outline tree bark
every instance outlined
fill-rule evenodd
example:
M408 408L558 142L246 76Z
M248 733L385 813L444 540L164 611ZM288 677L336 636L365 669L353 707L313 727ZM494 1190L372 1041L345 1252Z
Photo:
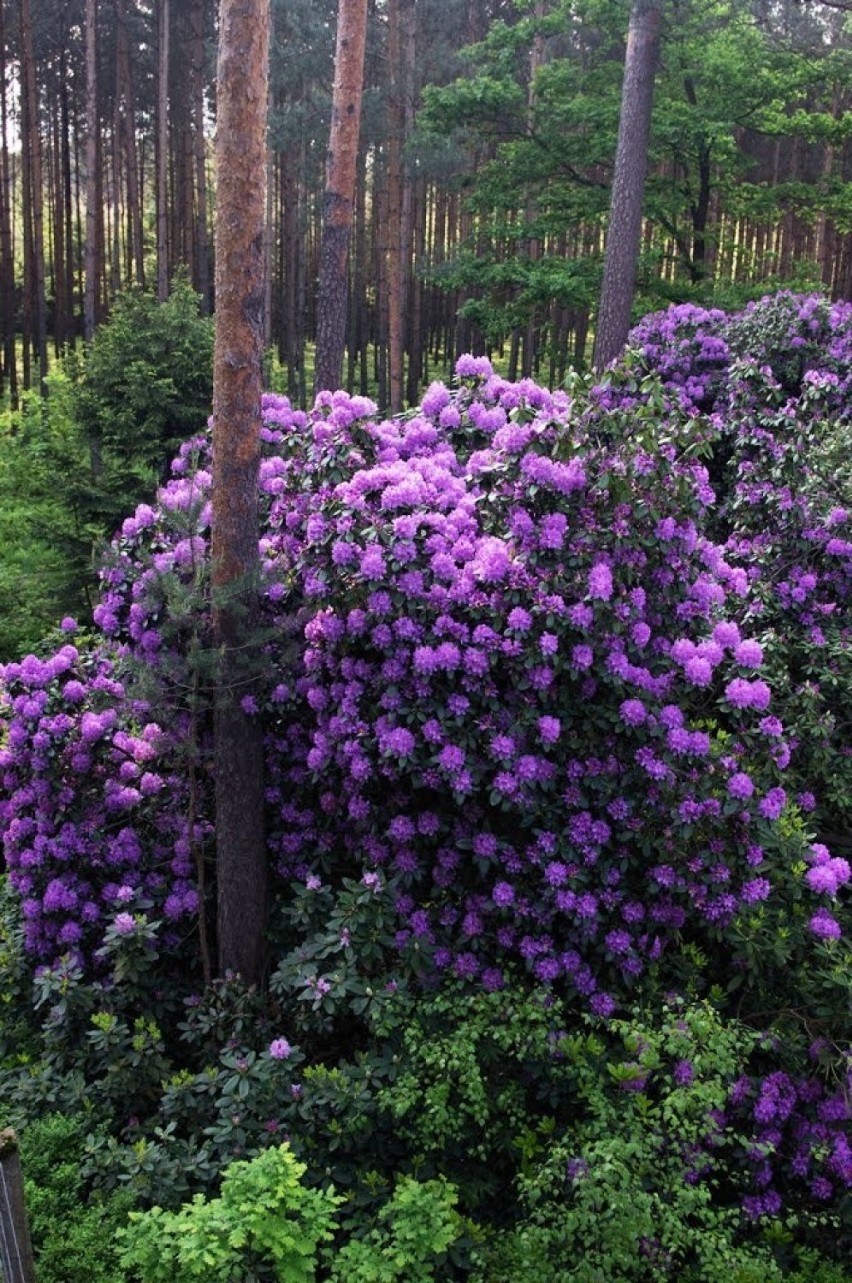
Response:
M339 0L331 128L327 161L319 276L316 336L315 391L337 388L341 381L347 310L347 269L359 136L366 36L367 0Z
M596 324L593 367L600 371L618 356L623 349L629 331L640 238L655 74L660 44L661 9L660 0L633 0L628 33L620 118L601 295Z
M195 219L195 257L196 270L195 285L201 297L201 312L206 315L210 310L210 281L207 194L207 171L204 129L204 13L203 0L194 0L190 10L192 89L191 87L196 198Z
M97 131L97 56L96 33L97 0L86 0L85 17L86 95L86 148L85 152L86 172L86 231L84 255L85 288L84 299L84 338L88 342L94 337L98 291L97 219L98 200Z
M41 137L38 107L32 25L31 0L20 0L23 159L25 163L24 184L25 238L28 242L28 251L25 255L25 315L28 309L31 329L24 337L24 354L25 386L29 386L26 350L28 337L37 356L42 393L46 391L47 361L44 241L43 230L43 194ZM30 272L26 272L27 259Z
M389 87L388 112L387 161L387 257L388 372L389 406L391 414L399 414L403 407L404 344L403 334L402 191L403 183L402 152L405 118L402 84L400 0L387 0L387 54Z
M15 334L14 263L11 228L11 199L9 154L7 136L6 58L5 10L4 0L0 0L0 182L2 186L0 193L0 321L3 338L3 369L4 383L8 381L11 408L18 409L18 388Z
M214 597L214 626L220 657L215 723L218 970L239 972L247 983L260 984L263 975L268 898L264 806L263 747L260 723L245 706L245 697L251 696L255 669L252 654L259 563L257 489L260 438L263 346L265 177L269 26L269 0L221 0L216 153L218 188L215 242L216 338L215 345L212 510L212 581Z
M131 246L129 256L133 264L135 283L144 287L145 281L141 201L139 189L135 123L135 104L132 72L130 60L126 0L114 0L116 24L116 91L120 98L122 106L122 119Z
M168 203L169 137L168 102L170 16L170 0L159 0L157 12L158 18L157 96L156 177L157 265L157 294L160 301L168 299L169 287Z

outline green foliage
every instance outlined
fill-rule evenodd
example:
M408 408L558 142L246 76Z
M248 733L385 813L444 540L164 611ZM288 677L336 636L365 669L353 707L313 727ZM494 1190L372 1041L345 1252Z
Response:
M132 1196L125 1191L105 1196L93 1191L84 1183L81 1172L85 1139L90 1123L86 1118L52 1114L31 1121L21 1135L21 1162L25 1177L25 1196L29 1225L40 1283L119 1283L125 1276L119 1267L114 1238L133 1204Z
M211 320L199 315L199 300L188 283L179 277L173 284L168 298L161 303L153 293L133 290L118 297L108 321L98 329L91 345L82 358L67 358L64 369L69 381L72 417L86 440L99 443L105 455L114 455L116 463L149 468L162 477L181 443L199 430L209 413L212 394L213 329Z
M28 394L17 415L5 415L0 436L0 658L11 658L34 646L64 613L76 613L87 607L83 583L91 577L91 550L94 531L82 528L67 503L67 492L57 484L57 476L69 477L69 461L62 430L49 421L46 404L35 394Z
M448 1250L464 1232L464 1223L455 1209L457 1198L454 1188L445 1180L438 1179L421 1183L409 1178L402 1178L390 1199L379 1211L376 1223L363 1238L354 1238L335 1253L330 1276L333 1283L427 1283L447 1276L435 1273Z
M152 497L180 443L202 427L210 411L212 392L212 321L199 315L197 297L184 281L177 280L168 299L161 304L151 293L134 292L118 297L109 320L100 327L86 353L70 353L48 379L49 398L26 395L19 412L6 414L0 437L0 659L11 658L36 647L63 614L89 614L95 586L93 554L140 501Z
M486 1249L481 1283L624 1283L677 1278L682 1283L760 1283L785 1277L770 1244L753 1235L746 1237L726 1154L739 1140L721 1121L731 1085L756 1046L756 1035L734 1021L725 1021L711 1006L666 1007L657 1022L636 1011L630 1020L612 1021L607 1030L567 1035L557 1045L578 1092L576 1114L547 1145L531 1146L517 1185L523 1211L515 1228L494 1238Z
M394 1133L407 1141L419 1172L448 1174L459 1186L465 1205L471 1209L491 1204L507 1217L512 1209L511 1185L520 1153L527 1153L530 1143L546 1143L554 1127L554 1112L569 1107L571 1088L565 1066L554 1060L554 1015L544 993L525 994L521 986L496 993L471 993L459 985L449 985L446 992L418 1004L401 1024L400 1070L394 1081L379 1093L380 1106L390 1116Z
M310 1283L314 1278L319 1244L331 1239L333 1214L342 1200L332 1192L306 1188L300 1181L307 1169L293 1157L286 1145L269 1149L253 1160L234 1163L224 1172L220 1196L209 1200L200 1194L174 1214L156 1206L145 1213L131 1213L131 1226L120 1233L122 1265L137 1272L143 1283L190 1283L191 1279L211 1283L234 1283L236 1277L247 1283L276 1279L286 1283Z
M259 1283L272 1279L288 1283L312 1283L321 1251L333 1283L430 1283L452 1245L466 1232L465 1224L455 1209L456 1191L444 1179L421 1183L404 1177L370 1224L355 1216L347 1222L353 1237L339 1249L320 1248L334 1238L334 1220L345 1200L331 1189L308 1188L301 1182L307 1171L285 1144L265 1151L252 1160L233 1163L224 1171L220 1196L209 1200L200 1194L174 1214L156 1206L145 1213L131 1212L129 1228L118 1230L122 1264L145 1283L187 1283L194 1278L209 1283Z

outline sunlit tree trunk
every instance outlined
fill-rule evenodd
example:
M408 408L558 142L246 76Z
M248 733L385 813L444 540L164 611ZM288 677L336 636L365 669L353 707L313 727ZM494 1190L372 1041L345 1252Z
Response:
M215 731L218 962L220 974L238 971L247 982L259 984L263 977L268 896L264 808L263 749L260 721L252 715L253 655L258 569L257 473L259 460L263 343L265 186L269 24L269 0L221 0L217 91L216 169L218 188L215 240L216 334L214 368L212 543L211 549L215 631L219 652Z
M168 100L170 17L170 0L159 0L158 9L157 104L156 121L156 181L157 295L162 302L168 297L169 289L168 200L169 146Z
M339 0L331 129L327 161L317 307L315 390L337 388L341 382L347 311L347 276L348 252L352 220L363 85L367 13L367 0Z
M387 67L390 92L388 102L387 181L387 262L386 266L388 333L388 375L389 407L392 414L400 413L403 406L403 374L404 358L403 325L402 202L403 180L402 151L405 122L401 52L401 0L387 0Z
M2 328L4 383L8 384L11 405L14 410L18 405L17 362L15 336L14 268L11 228L10 168L7 129L5 2L0 0L0 183L2 187L0 191L0 324Z
M86 91L86 230L84 256L85 288L84 297L84 338L88 341L92 340L95 331L98 287L97 223L98 219L97 88L97 51L96 34L97 0L86 0L85 19Z
M617 357L624 347L629 330L640 240L654 82L660 43L661 9L660 0L633 0L629 24L619 127L601 294L597 317L593 361L594 368L600 370Z
M41 132L38 111L36 71L33 44L31 0L20 0L22 137L23 141L24 180L23 189L25 252L24 311L25 315L24 358L25 386L29 386L27 359L27 340L37 357L41 387L46 390L47 362L44 239L43 230L43 194Z
M136 284L144 286L145 281L141 202L139 188L135 122L134 84L130 59L126 0L114 0L116 24L116 69L117 93L120 99L124 149L131 247L129 256L133 265L133 274Z

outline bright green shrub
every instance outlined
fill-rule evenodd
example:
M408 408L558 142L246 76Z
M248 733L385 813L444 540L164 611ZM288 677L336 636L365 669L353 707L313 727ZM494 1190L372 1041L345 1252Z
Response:
M455 1189L444 1179L421 1183L404 1177L397 1186L391 1199L378 1213L377 1223L365 1237L353 1239L334 1255L330 1277L333 1283L429 1283L433 1280L446 1278L446 1274L436 1272L446 1252L464 1231L464 1223L455 1208L457 1197Z
M267 1150L250 1162L235 1162L225 1171L219 1197L208 1200L200 1194L174 1214L156 1206L145 1213L131 1213L131 1227L120 1232L122 1264L146 1283L232 1283L236 1280L280 1280L284 1283L310 1283L314 1278L319 1244L331 1239L333 1214L342 1200L332 1191L309 1189L300 1182L305 1170L285 1145Z
M285 1145L267 1150L249 1162L235 1162L225 1170L220 1197L208 1200L200 1194L174 1214L156 1206L146 1213L131 1213L131 1227L119 1231L122 1264L145 1283L189 1283L193 1279L209 1283L252 1283L275 1279L285 1283L309 1283L316 1278L320 1251L334 1283L430 1283L442 1258L466 1228L455 1208L456 1192L448 1182L401 1179L389 1201L380 1208L373 1224L364 1229L363 1215L349 1217L348 1228L358 1234L338 1250L319 1246L334 1239L334 1218L345 1199L330 1189L309 1188L301 1182L306 1170Z

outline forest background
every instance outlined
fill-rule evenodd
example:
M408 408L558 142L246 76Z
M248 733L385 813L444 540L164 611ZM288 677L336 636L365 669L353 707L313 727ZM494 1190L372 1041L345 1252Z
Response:
M345 386L388 402L387 323L391 282L404 299L407 402L413 403L434 369L464 350L505 349L508 376L536 374L554 382L587 354L590 313L596 302L617 127L628 6L615 0L407 0L370 2L352 256ZM4 338L4 387L31 387L48 355L72 348L86 327L84 271L88 267L95 325L107 317L116 294L133 286L156 288L162 300L180 267L210 310L212 223L211 127L215 109L215 7L209 0L5 2L0 14L3 146L0 212L0 325ZM740 304L748 292L781 283L821 284L836 297L852 294L852 243L849 220L851 32L845 11L817 3L678 0L666 8L657 82L637 315L674 298ZM303 404L310 392L305 353L316 331L318 252L333 73L336 3L272 4L266 331L288 396ZM19 372L11 337L24 329ZM401 259L402 274L388 272L392 255Z
M208 411L211 385L212 230L216 201L211 152L215 108L215 5L209 0L153 3L5 0L0 5L0 384L15 445L0 464L3 493L0 652L8 657L31 645L56 615L92 607L91 550L160 479L177 444ZM510 379L532 375L553 386L589 361L617 135L628 5L618 0L400 0L381 5L370 0L349 274L343 385L397 412L466 350L487 352ZM678 0L664 8L634 316L682 299L733 308L777 285L821 286L834 298L852 293L850 23L842 5ZM272 3L265 320L268 384L302 407L312 398L322 211L334 65L336 3ZM59 470L67 480L59 511L51 478ZM395 347L389 332L395 316L403 329ZM34 585L24 601L16 588L23 578Z

